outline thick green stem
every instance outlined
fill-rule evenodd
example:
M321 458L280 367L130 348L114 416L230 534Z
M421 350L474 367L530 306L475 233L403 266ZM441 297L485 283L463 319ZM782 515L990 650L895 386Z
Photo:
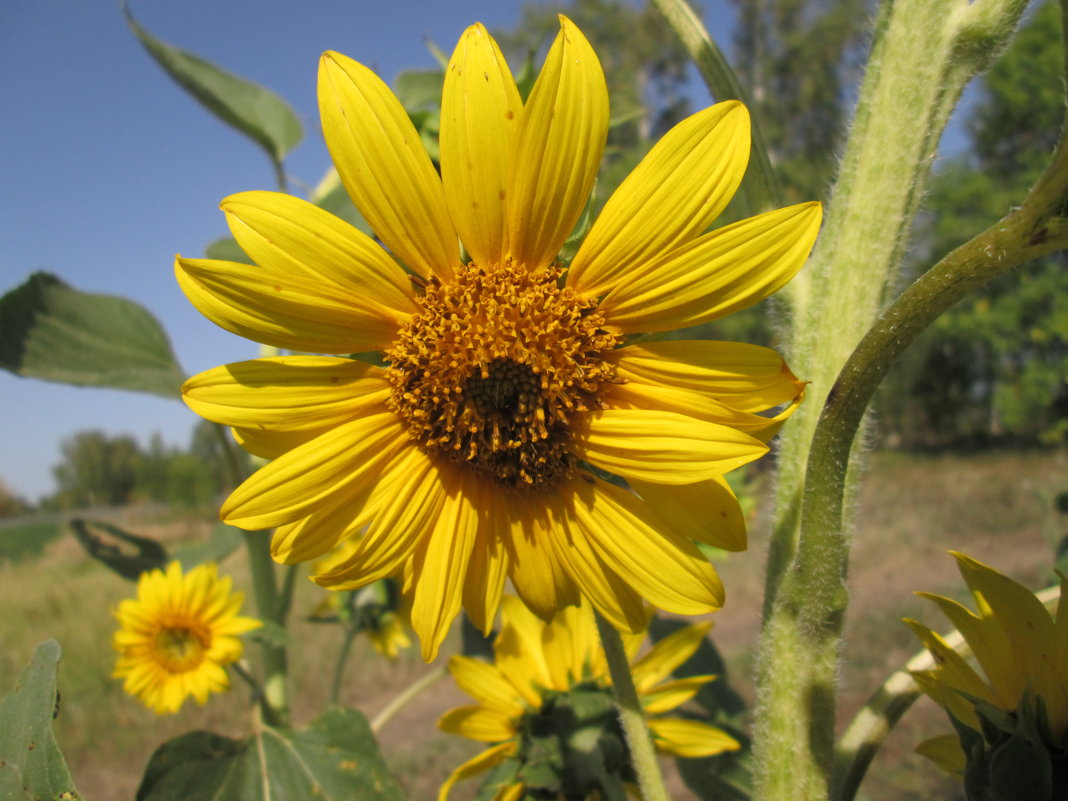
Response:
M612 683L619 717L626 737L632 764L638 777L642 801L669 801L667 795L653 743L637 693L621 637L615 628L597 612L596 620Z
M869 329L895 276L943 127L966 82L1006 43L1023 8L1022 0L983 0L966 6L949 0L898 0L884 3L877 22L873 48L824 231L808 267L791 288L790 360L795 373L811 381L806 402L784 432L768 563L764 627L758 661L758 700L754 735L755 797L763 799L824 799L828 796L832 764L836 685L841 631L848 599L845 581L849 550L849 499L854 491L858 433L868 399L882 374L862 378L867 396L831 455L810 457L818 427L832 426L821 417L826 402L835 407L841 392L830 390L837 375L848 379L856 370L845 362ZM904 323L899 320L884 331L898 345ZM885 354L887 368L902 348Z
M735 99L749 105L747 95L720 49L716 45L700 20L686 0L650 0L673 28L686 48L713 97L718 101ZM783 205L781 190L777 177L772 167L766 145L758 125L752 121L752 147L749 168L742 188L746 195L750 212L754 215Z
M280 597L274 571L274 563L269 553L267 532L244 532L247 553L259 617L266 622L282 625ZM263 692L264 718L272 725L287 725L289 721L288 678L288 661L285 646L265 640L262 644L264 677L263 682Z

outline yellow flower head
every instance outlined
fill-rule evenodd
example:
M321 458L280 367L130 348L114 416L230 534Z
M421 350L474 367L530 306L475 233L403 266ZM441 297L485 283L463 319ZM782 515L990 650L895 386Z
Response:
M1034 593L996 570L961 553L951 552L974 599L976 612L948 598L927 593L917 593L933 601L963 637L983 672L979 673L938 634L915 620L905 619L933 656L935 668L912 672L921 689L951 714L959 724L975 732L976 742L993 735L1006 722L1034 725L1050 747L1062 751L1068 734L1068 608L1065 597L1065 582L1062 578L1060 605L1054 619ZM928 740L916 749L953 774L964 774L966 757L953 734ZM998 710L1009 712L1008 716L999 715ZM1000 732L1010 739L1011 731Z
M557 257L589 198L608 129L608 94L599 61L581 32L563 16L561 30L525 103L496 43L481 24L465 30L447 68L442 96L439 175L401 103L369 68L333 51L321 58L319 100L325 137L342 183L385 247L313 204L284 194L246 191L222 201L234 238L258 266L178 257L179 285L202 313L231 332L280 348L323 354L382 353L385 368L341 357L299 355L230 364L191 378L184 387L185 401L201 416L231 426L243 447L273 461L236 489L221 509L223 520L248 529L275 527L272 555L284 564L312 559L365 530L355 554L315 580L332 589L352 589L391 575L401 576L425 659L433 659L461 605L483 632L491 627L506 579L543 620L584 594L617 629L636 631L644 626L643 600L676 614L705 614L724 601L719 579L692 539L734 550L745 548L745 526L723 474L757 457L799 399L802 385L773 350L710 340L625 344L627 335L693 326L749 306L781 288L803 264L817 233L821 211L815 202L777 210L704 234L738 187L749 155L749 119L741 103L721 102L681 122L657 144L609 200L566 270ZM627 480L630 491L602 479L605 471ZM774 418L759 414L784 404L789 408Z
M498 789L500 797L520 797L532 778L523 772L526 765L538 758L537 776L545 777L541 758L550 753L562 753L555 778L584 774L584 770L565 770L570 745L592 741L587 731L600 725L622 745L622 732L612 731L618 719L609 694L610 678L591 607L586 604L564 608L547 624L538 619L517 598L505 597L502 603L502 627L494 643L495 661L492 665L465 656L452 656L448 668L461 688L478 703L448 711L437 723L443 730L495 745L457 768L440 790L439 801L443 801L455 783L511 759L515 762L515 774ZM686 626L661 640L640 658L634 660L645 634L624 635L624 643L632 663L632 674L658 751L682 757L701 757L738 749L739 743L723 731L700 721L674 717L658 717L691 699L714 676L708 675L665 681L671 673L695 653L712 624ZM586 793L590 788L570 788L568 797ZM548 731L553 748L539 745ZM592 749L584 747L577 750L588 756ZM552 792L554 788L542 785L540 789Z
M218 578L215 563L201 564L183 576L180 562L174 561L164 570L145 571L138 580L137 598L120 601L116 614L121 628L113 635L113 646L120 654L112 676L124 679L124 690L158 714L175 713L190 694L202 705L211 693L229 689L229 677L224 667L240 658L242 651L240 635L262 625L259 620L238 616L243 595L231 592L231 577Z

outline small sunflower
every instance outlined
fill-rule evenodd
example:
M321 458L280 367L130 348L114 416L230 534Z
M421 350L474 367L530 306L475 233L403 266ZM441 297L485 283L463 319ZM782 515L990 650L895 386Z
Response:
M453 655L448 668L457 682L479 704L454 708L438 721L440 729L494 745L456 769L441 788L438 801L443 801L456 783L510 760L515 768L502 778L497 798L520 798L534 781L539 797L587 797L609 773L628 783L635 781L611 696L609 674L591 607L587 603L562 609L549 624L537 619L518 599L508 596L502 602L502 629L494 642L495 664ZM624 643L632 663L632 674L658 751L680 757L701 757L738 749L740 744L722 730L696 720L659 716L690 700L714 676L708 675L663 681L697 650L712 624L689 625L664 638L634 661L645 634L624 635ZM578 777L592 777L589 786L572 786Z
M949 598L927 593L916 593L934 602L963 637L983 673L978 672L937 633L913 619L905 620L934 657L935 668L912 672L922 691L943 706L957 723L957 735L945 735L922 742L917 750L948 772L961 776L971 771L980 783L997 782L998 765L1016 767L1014 759L996 756L1000 749L1010 753L1025 739L1031 756L1037 759L1041 750L1034 745L1041 742L1054 757L1052 775L1064 792L1068 792L1068 757L1064 756L1068 740L1068 585L1062 577L1060 602L1054 618L1030 590L992 568L959 552L951 552L974 600L976 613ZM1017 777L1013 797L1025 798ZM1035 775L1043 773L1035 763L1023 772Z
M218 577L216 564L201 564L183 576L180 562L174 561L165 569L148 570L139 577L136 599L122 600L115 613L121 628L113 635L113 646L120 653L112 677L124 679L124 690L158 714L176 713L190 694L202 705L211 693L229 689L229 677L224 667L240 658L242 651L240 635L262 625L258 619L237 616L244 598L240 592L231 592L231 577Z
M820 204L807 203L769 212L704 234L739 186L749 155L749 117L743 105L732 101L711 106L674 126L614 192L566 270L558 256L590 196L608 129L608 94L598 58L579 30L566 17L525 103L496 43L478 23L464 32L447 68L441 103L440 176L400 102L371 70L334 51L322 57L318 89L324 136L344 187L385 247L323 210L287 194L246 191L221 202L236 241L257 266L178 257L175 270L183 291L202 313L225 329L275 347L320 354L380 353L384 367L337 356L285 356L226 365L193 377L182 390L191 409L229 427L246 450L273 460L234 491L221 510L223 520L250 530L275 527L271 553L283 564L312 560L363 531L354 555L314 580L331 589L354 589L386 576L401 576L425 659L433 659L461 605L481 630L489 631L507 578L525 603L544 620L583 595L618 629L637 632L645 625L644 601L676 614L701 614L722 606L722 583L693 540L733 550L745 549L745 524L723 474L762 455L804 388L774 351L745 344L705 341L626 342L631 334L672 330L706 322L754 304L781 288L806 260L820 224ZM607 473L626 480L629 490L603 479ZM760 414L786 404L773 418Z

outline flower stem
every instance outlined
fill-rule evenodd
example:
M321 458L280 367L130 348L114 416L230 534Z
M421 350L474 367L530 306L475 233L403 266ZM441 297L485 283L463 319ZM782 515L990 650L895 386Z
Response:
M397 695L374 719L370 725L372 732L376 734L405 706L424 691L446 675L448 671L444 665L422 676Z
M633 767L638 777L642 801L668 801L669 797L666 791L653 743L636 690L628 661L621 638L617 630L599 614L595 613L597 626L609 670L621 723L625 734Z
M274 565L268 550L268 532L243 532L249 561L258 613L262 620L282 625L280 615L281 609L280 598L274 572ZM285 646L277 643L265 641L261 643L264 669L263 694L264 717L272 725L287 725L289 720L288 683L288 661Z
M330 703L335 706L339 700L341 684L343 679L344 670L348 660L353 642L360 631L360 627L351 624L345 627L344 636L335 666L331 684Z

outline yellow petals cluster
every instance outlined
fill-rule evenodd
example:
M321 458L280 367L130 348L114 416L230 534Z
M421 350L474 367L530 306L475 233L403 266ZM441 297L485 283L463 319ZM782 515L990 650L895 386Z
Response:
M113 647L120 653L112 676L123 679L125 691L158 714L176 713L189 695L203 705L211 693L224 691L230 687L225 666L240 659L243 648L240 635L263 625L258 619L238 616L243 598L241 592L231 592L232 579L217 576L217 567L211 563L199 565L184 576L179 562L174 561L164 570L149 570L139 577L136 598L121 601L115 613L121 628L113 635Z
M522 798L525 788L521 782L525 763L531 749L531 739L549 728L538 716L554 713L547 708L554 696L582 687L600 688L607 698L611 682L592 609L587 603L562 609L549 624L538 619L518 599L508 596L502 600L502 626L493 646L495 655L493 664L460 655L451 657L448 668L459 686L478 703L447 711L437 724L442 729L493 746L455 769L441 789L438 801L444 801L457 781L476 775L511 759L515 764L515 779L499 786L496 798ZM668 680L673 671L693 655L707 634L711 624L687 625L656 643L644 655L637 657L645 633L625 635L624 642L636 687L657 749L663 753L684 757L701 757L739 749L739 743L722 730L700 721L664 715L693 698L715 676L707 675ZM569 723L556 720L556 736L565 736ZM560 764L558 773L565 777L573 772ZM575 797L577 790L571 787L566 797ZM580 728L589 723L582 721L572 724ZM613 721L616 713L609 703Z
M819 228L821 211L816 202L791 206L706 233L742 181L749 150L749 115L739 102L720 103L690 116L665 135L612 195L568 266L557 257L589 200L608 134L608 93L598 59L579 29L562 16L560 31L525 102L497 45L481 24L464 31L446 70L441 109L440 173L399 101L370 69L336 52L326 53L320 64L319 97L324 136L343 185L381 244L311 203L280 193L244 192L222 202L233 236L255 265L178 257L176 278L201 313L227 330L278 348L310 353L227 365L191 378L182 391L192 410L231 429L243 447L272 461L235 490L222 509L223 520L247 529L275 528L271 554L282 563L310 561L358 537L351 555L314 579L330 589L355 589L387 576L400 581L425 658L432 660L461 607L482 631L490 630L506 582L542 620L584 596L618 629L637 632L645 626L645 602L679 615L712 612L724 602L720 579L692 540L732 549L745 548L745 526L723 474L764 454L771 437L801 399L803 385L772 350L737 343L676 341L626 345L628 335L693 326L756 303L782 287L803 265ZM382 354L384 368L346 358L367 351Z

